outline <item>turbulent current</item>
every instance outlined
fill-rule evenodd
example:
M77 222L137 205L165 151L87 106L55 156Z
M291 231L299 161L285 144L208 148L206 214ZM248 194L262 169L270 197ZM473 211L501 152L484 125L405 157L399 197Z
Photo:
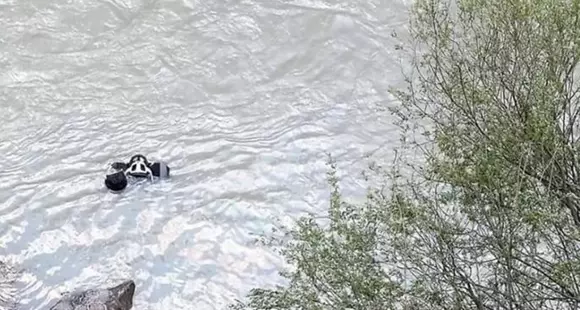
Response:
M331 152L337 163L345 196L363 196L366 185L360 176L370 157L384 161L399 137L386 107L396 104L387 89L401 81L400 62L396 48L406 28L409 4L395 0L284 1L280 0L199 1L97 0L92 1L0 0L0 205L0 259L15 263L24 271L15 288L24 309L46 309L64 292L86 286L104 286L130 277L137 284L134 309L222 309L253 287L284 283L277 273L284 261L270 249L256 244L256 238L283 223L287 225L305 213L323 213L328 205L326 152ZM120 194L109 193L103 185L105 170L112 161L126 161L136 153L169 163L173 177L159 182L133 184Z

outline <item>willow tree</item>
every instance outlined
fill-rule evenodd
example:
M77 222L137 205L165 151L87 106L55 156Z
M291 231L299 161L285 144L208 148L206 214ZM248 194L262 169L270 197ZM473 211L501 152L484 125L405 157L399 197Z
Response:
M294 239L285 246L283 254L295 268L283 273L289 284L268 289L255 289L249 293L247 303L237 306L259 309L580 309L580 172L578 164L579 83L574 79L580 55L580 0L546 0L416 0L411 11L411 33L414 47L413 74L408 80L408 89L394 91L402 106L392 112L398 116L404 134L411 138L409 128L420 128L421 143L408 142L420 150L424 158L413 177L390 174L391 187L387 193L371 189L366 203L355 206L342 201L334 175L330 178L333 191L329 212L330 226L320 226L311 218L303 219L291 232Z

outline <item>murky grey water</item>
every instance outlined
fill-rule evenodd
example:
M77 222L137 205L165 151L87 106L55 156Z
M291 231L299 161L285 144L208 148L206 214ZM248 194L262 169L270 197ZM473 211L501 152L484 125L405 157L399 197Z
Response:
M280 1L276 0L209 1L88 1L0 0L0 98L3 116L0 134L0 257L19 262L26 272L18 289L25 309L43 309L64 291L79 286L112 283L122 278L133 278L137 284L135 309L219 309L243 295L253 286L280 283L276 272L283 262L269 250L253 245L255 235L268 231L281 220L287 222L306 212L321 212L327 207L326 152L331 151L337 160L346 194L364 195L360 174L365 165L364 155L386 152L399 139L387 113L377 113L377 108L394 104L386 89L400 78L392 31L405 28L408 5L399 0ZM127 159L136 153L168 162L173 169L173 179L159 183L134 185L118 196L104 190L103 179L108 162Z

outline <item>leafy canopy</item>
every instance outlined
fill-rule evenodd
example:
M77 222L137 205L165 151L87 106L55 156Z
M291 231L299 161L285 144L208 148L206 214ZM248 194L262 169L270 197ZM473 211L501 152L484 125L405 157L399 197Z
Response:
M240 309L519 309L580 309L580 178L578 166L578 83L575 79L580 55L580 0L416 0L411 10L411 34L413 46L412 76L407 78L408 89L393 91L402 104L391 112L396 116L406 143L403 150L418 149L424 157L421 165L400 159L391 171L382 171L390 184L387 191L370 189L366 203L355 205L346 203L341 196L332 161L329 177L332 193L328 215L330 225L322 226L311 217L302 218L288 233L292 238L281 253L294 268L283 273L289 285L251 290L246 301L233 306ZM419 173L411 176L399 172L408 165Z

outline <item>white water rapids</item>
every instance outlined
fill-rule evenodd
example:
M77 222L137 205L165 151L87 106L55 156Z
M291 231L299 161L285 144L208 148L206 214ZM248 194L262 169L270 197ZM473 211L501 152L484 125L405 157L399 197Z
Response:
M283 283L277 272L284 262L274 252L253 242L260 234L267 233L281 221L288 224L306 212L323 213L328 205L326 151L335 156L346 197L365 195L361 172L368 162L365 157L388 161L389 151L399 138L386 107L395 103L387 88L402 81L395 46L400 40L392 31L405 32L409 6L401 0L295 0L160 1L140 0L17 1L0 0L0 101L2 116L0 135L0 259L17 263L24 273L16 288L23 309L47 309L63 292L79 287L109 285L129 277L137 283L134 309L222 309L253 287ZM108 163L127 160L136 153L167 162L172 169L171 180L130 185L122 194L110 194L102 184Z

